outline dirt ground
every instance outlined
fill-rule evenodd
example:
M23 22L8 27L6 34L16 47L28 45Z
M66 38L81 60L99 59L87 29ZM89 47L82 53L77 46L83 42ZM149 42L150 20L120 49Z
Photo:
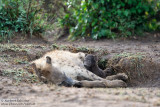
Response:
M144 82L137 79L137 81L140 81L142 85L137 84L133 87L123 88L91 88L93 89L85 88L76 88L72 87L70 88L64 87L60 87L50 84L45 84L37 81L37 78L32 75L32 79L28 75L34 72L32 70L29 66L29 62L41 56L46 52L52 50L56 46L81 47L81 49L85 49L104 50L108 53L105 57L112 57L115 55L123 53L131 53L135 54L140 52L159 67L160 63L160 34L156 35L149 35L145 37L125 39L107 40L100 40L96 41L87 39L83 39L76 41L72 42L68 42L65 38L61 38L60 40L54 41L52 37L48 37L45 41L37 38L31 39L20 37L15 38L8 43L1 43L0 46L0 107L9 107L7 106L16 107L21 107L25 106L30 107L55 107L53 106L60 107L113 107L156 107L160 106L160 69L154 70L153 74L153 80L149 80L148 82ZM29 74L24 74L27 72L29 72ZM28 76L26 79L26 75ZM18 78L21 77L21 79Z

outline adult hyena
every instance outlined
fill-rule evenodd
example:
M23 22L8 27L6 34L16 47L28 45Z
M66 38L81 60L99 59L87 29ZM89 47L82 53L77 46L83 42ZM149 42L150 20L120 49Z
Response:
M80 52L81 53L72 53L68 51L57 50L46 53L43 57L42 57L32 62L32 65L36 72L36 73L41 80L42 75L43 76L49 81L55 84L68 86L87 87L126 87L126 83L121 80L107 80L102 78L87 70L84 66L83 62L85 58L85 54Z

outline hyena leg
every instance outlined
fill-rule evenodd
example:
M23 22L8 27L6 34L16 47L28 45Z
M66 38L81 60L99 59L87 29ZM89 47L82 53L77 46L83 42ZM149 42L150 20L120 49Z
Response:
M80 81L74 84L75 87L79 87L92 88L106 88L105 82L104 84L102 81L94 80L96 81L92 81L82 80L84 81Z
M107 76L106 79L109 80L120 80L127 81L128 80L128 76L124 73L118 73L118 74L110 76Z
M100 77L89 71L84 69L85 70L80 71L80 73L78 73L77 77L78 78L76 79L81 81L82 80L88 80L92 81L97 80L104 80L104 79ZM79 79L79 78L80 78L81 79Z
M116 88L120 87L124 88L127 87L126 83L124 81L120 80L116 80L110 81L110 80L96 81L98 80L94 81L90 81L85 80L81 81L80 81L73 86L75 86L79 87L94 88Z

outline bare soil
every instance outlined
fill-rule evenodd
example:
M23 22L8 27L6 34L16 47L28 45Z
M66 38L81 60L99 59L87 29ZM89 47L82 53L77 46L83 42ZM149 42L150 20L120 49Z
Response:
M83 39L76 41L72 42L68 42L65 37L62 38L56 41L50 36L44 40L36 38L30 38L16 37L9 42L11 43L1 43L0 46L0 107L9 107L7 106L15 107L19 106L20 107L26 106L31 107L43 107L41 106L50 107L64 107L62 106L69 107L156 107L160 106L160 52L160 34L153 34L143 37L126 39L106 40L105 39L96 41L88 39ZM125 53L130 53L135 54L140 53L144 55L147 62L153 62L151 63L147 63L145 71L144 76L139 76L136 72L132 72L130 76L129 74L131 80L127 82L129 86L128 88L91 88L93 89L85 88L76 88L72 87L70 88L64 87L60 87L50 84L46 84L39 82L35 81L30 82L29 80L24 81L24 77L18 83L15 78L11 75L9 76L3 72L14 70L18 72L20 68L24 72L34 73L33 72L29 65L29 62L37 58L38 58L46 52L51 50L56 46L66 46L70 48L76 47L81 47L80 49L84 50L84 48L90 50L95 50L100 49L96 52L94 54L98 55L104 51L108 53L100 56L100 57L106 59L114 57L118 54Z

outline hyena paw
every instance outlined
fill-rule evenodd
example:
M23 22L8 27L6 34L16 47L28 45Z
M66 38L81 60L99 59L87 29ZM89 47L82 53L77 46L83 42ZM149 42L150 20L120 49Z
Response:
M117 75L117 79L120 80L127 81L128 80L128 76L124 73L118 73Z
M113 81L107 80L106 83L106 87L111 88L117 88L121 87L122 88L126 88L127 86L127 85L124 81L120 80L111 80Z

